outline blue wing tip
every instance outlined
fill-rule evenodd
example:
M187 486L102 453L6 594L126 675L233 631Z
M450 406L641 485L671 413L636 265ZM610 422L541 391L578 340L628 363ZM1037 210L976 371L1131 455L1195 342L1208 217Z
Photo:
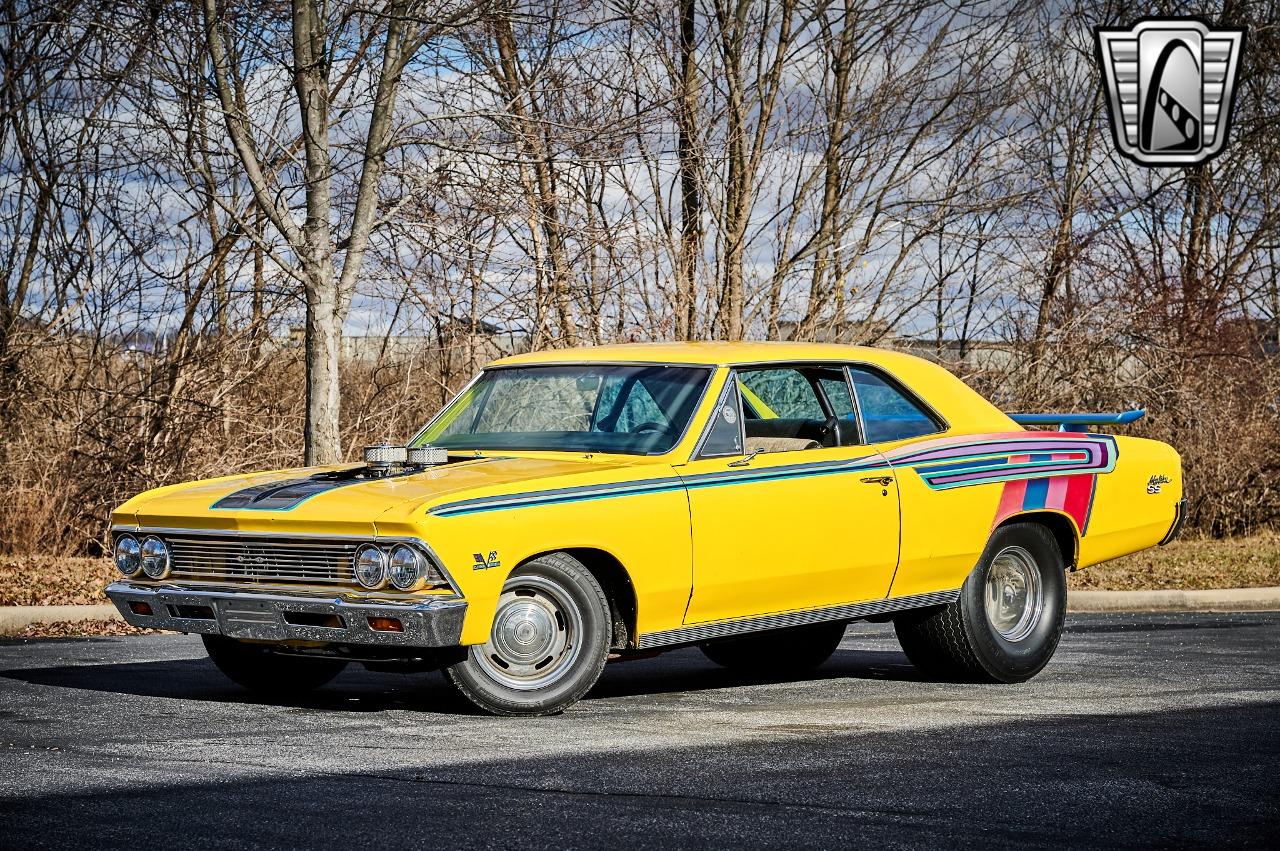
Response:
M1121 425L1133 423L1145 416L1145 409L1132 409L1127 411L1112 413L1008 413L1010 418L1021 425L1056 426L1059 431L1087 431L1087 426L1096 425Z

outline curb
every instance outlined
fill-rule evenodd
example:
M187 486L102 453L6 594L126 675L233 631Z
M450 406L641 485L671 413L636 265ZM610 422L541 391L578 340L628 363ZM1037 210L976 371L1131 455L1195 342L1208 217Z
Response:
M123 620L113 603L94 605L60 605L6 606L0 607L0 635L15 635L31 624L70 621L105 620Z
M1243 612L1280 610L1280 587L1263 587L1257 588L1201 590L1141 590L1129 591L1069 590L1067 608L1069 612L1091 613L1108 612Z

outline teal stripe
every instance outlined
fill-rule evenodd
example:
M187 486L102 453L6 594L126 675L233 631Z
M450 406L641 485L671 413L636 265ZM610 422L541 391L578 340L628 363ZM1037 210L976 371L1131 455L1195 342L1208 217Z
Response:
M851 473L890 468L888 463L878 461L870 463L844 462L823 462L820 467L800 469L793 467L737 473L716 472L682 478L678 481L662 480L663 484L651 485L640 484L598 492L602 486L583 486L578 492L560 493L549 491L515 499L503 497L447 504L429 509L429 513L443 517L457 516L515 508L532 507L665 492L676 490L695 489Z

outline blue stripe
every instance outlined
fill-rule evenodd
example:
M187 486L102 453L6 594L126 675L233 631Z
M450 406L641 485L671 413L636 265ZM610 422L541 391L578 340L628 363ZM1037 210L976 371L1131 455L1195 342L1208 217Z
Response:
M1024 510L1039 509L1045 507L1050 480L1046 478L1028 480L1023 506Z
M652 483L636 483L628 485L613 485L585 486L536 492L519 497L503 497L481 498L437 506L427 510L433 515L445 517L522 507L530 507L690 489L695 489L859 472L880 469L892 469L884 460L860 460L858 461L824 462L802 465L792 465L766 470L709 473L677 479L662 479Z
M514 496L481 497L444 504L427 509L431 515L446 517L516 508L541 506L656 493L888 469L910 468L915 470L929 487L936 490L993 483L1017 479L1029 479L1024 508L1043 508L1047 497L1048 478L1037 478L1070 474L1072 470L1059 467L1073 463L1065 460L1053 461L1051 453L1033 453L1033 461L1010 465L1009 457L983 458L981 448L993 442L975 445L977 450L969 460L948 460L932 466L928 461L911 463L911 453L892 464L873 456L847 461L829 461L792 464L761 470L724 471L681 477L666 477L643 482L589 485L553 489ZM967 469L990 472L991 476L939 484L933 479ZM1077 472L1105 473L1114 467L1114 449L1105 468L1091 468ZM1097 442L1107 441L1114 447L1114 438L1098 435ZM1073 447L1061 451L1080 451ZM1039 471L1037 466L1050 467Z
M977 469L1002 466L1009 463L1009 457L1007 456L986 459L982 458L975 460L964 460L934 465L927 462L914 465L916 470L922 474L944 473L957 470Z

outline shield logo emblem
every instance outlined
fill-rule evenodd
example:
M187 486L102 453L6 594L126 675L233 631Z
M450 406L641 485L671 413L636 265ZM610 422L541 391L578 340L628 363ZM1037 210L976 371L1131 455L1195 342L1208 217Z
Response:
M1128 29L1099 27L1095 29L1096 46L1115 143L1121 154L1138 163L1149 166L1188 166L1208 161L1223 150L1228 136L1239 60L1245 37L1244 29L1213 29L1198 19L1143 19Z

